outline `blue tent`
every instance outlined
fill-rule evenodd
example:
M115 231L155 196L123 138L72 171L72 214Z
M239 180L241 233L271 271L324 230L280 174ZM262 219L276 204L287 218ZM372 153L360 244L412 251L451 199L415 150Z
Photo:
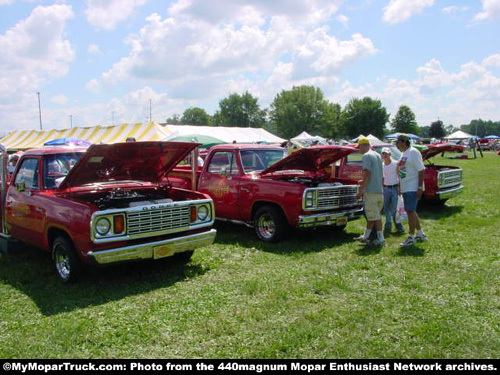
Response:
M404 134L408 136L413 139L419 139L420 137L416 135L409 133L401 133L397 132L386 136L384 137L388 139L393 139L397 138L400 134Z
M487 139L500 139L500 136L494 135L490 135L483 138Z
M49 141L44 143L44 146L64 146L62 145L71 146L89 146L93 143L84 140L68 137L63 137L65 138L60 138Z

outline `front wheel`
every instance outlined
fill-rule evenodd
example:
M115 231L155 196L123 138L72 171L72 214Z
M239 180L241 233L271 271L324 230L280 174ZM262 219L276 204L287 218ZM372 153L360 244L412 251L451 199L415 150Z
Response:
M63 283L68 283L76 281L80 274L81 268L81 264L72 244L69 240L63 237L57 237L52 246L52 255L54 267L57 275Z
M285 216L279 208L272 206L264 206L258 209L254 217L254 224L257 235L260 239L266 242L276 242L286 237L290 229L290 228Z

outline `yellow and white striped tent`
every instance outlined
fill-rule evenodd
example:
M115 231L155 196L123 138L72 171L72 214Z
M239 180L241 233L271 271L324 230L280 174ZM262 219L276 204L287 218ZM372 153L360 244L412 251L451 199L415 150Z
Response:
M40 147L45 143L52 140L66 137L85 140L95 144L104 143L109 144L114 143L125 142L128 137L134 137L138 141L158 141L163 140L169 136L171 131L156 123L149 123L147 124L137 123L135 124L125 124L113 126L77 127L69 129L55 130L17 130L10 133L2 139L0 141L8 150L26 150L31 148Z

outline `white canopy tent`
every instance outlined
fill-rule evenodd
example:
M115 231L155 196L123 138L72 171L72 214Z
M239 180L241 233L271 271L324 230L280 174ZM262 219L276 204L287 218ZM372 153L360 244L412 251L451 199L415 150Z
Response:
M164 126L168 133L171 133L164 139L167 140L179 136L197 134L211 136L229 143L235 141L238 143L281 143L285 141L285 139L278 137L267 131L261 128L241 127L225 127L207 126L185 125L177 125L165 124Z
M305 131L293 138L291 138L292 141L307 142L311 142L315 141L322 142L326 142L326 139L320 136L314 136L309 134Z
M466 139L475 138L475 136L469 134L459 130L453 133L448 136L444 137L445 139L452 140L462 140Z
M354 142L356 142L360 139L358 138L364 137L369 139L371 143L381 143L382 141L376 137L374 135L370 134L367 136L360 134L360 135L352 140Z

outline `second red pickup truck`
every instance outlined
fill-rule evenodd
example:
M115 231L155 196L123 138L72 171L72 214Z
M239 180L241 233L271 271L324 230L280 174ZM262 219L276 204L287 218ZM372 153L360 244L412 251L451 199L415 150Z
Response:
M348 221L359 219L362 214L362 202L356 198L358 188L357 181L350 179L334 178L331 174L331 165L349 154L358 151L354 148L335 146L318 146L302 149L290 155L286 154L283 148L274 146L250 144L231 144L215 146L210 149L205 159L204 165L194 175L189 166L178 166L169 174L168 179L173 186L195 189L210 196L215 203L216 219L246 224L254 227L257 235L263 241L272 242L280 240L286 237L290 228L309 228L323 226L344 228Z

